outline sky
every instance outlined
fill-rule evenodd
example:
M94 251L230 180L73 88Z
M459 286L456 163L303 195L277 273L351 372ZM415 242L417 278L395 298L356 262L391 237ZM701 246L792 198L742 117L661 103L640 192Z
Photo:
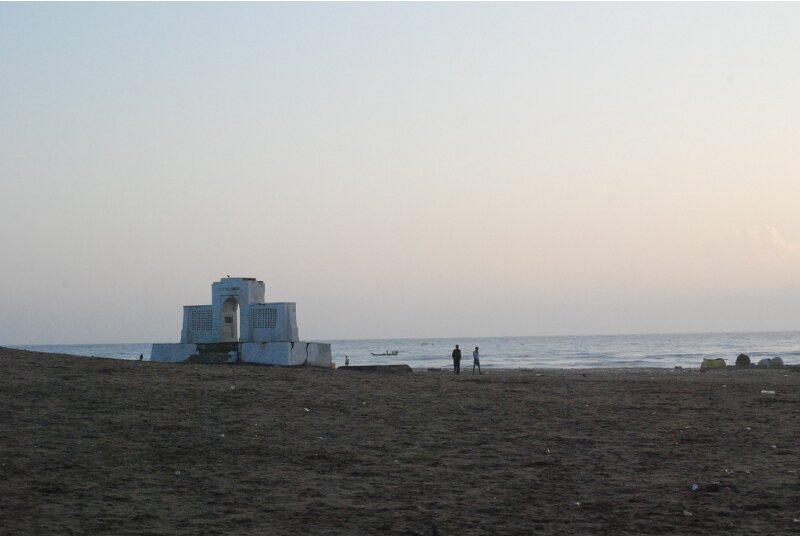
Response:
M0 344L178 342L184 304L210 304L212 283L227 275L265 280L267 301L296 301L300 337L305 340L791 330L800 330L800 74L800 3L650 3L0 3Z

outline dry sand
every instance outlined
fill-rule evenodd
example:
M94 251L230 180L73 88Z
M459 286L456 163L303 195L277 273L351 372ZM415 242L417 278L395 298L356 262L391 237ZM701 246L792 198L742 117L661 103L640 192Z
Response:
M800 373L792 369L770 370L673 371L668 369L488 371L482 376L440 372L391 373L254 366L173 365L35 353L0 348L0 534L371 534L783 534L800 534ZM764 389L776 391L776 396L761 396Z

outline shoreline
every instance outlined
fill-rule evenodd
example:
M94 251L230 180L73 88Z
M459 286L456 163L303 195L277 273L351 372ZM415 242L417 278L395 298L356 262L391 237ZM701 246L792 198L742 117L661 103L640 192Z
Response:
M373 372L307 368L208 366L82 357L0 348L0 415L4 425L0 447L0 533L9 534L651 534L800 534L796 499L800 484L800 375L795 368L772 369L676 370L667 368L493 369L482 375L447 370L380 374Z
M505 372L526 371L530 372L579 371L585 372L614 371L618 372L648 370L669 371L701 371L700 365L694 366L664 366L644 365L597 367L558 367L545 365L538 367L521 367L486 365L482 365L482 370L489 372ZM139 362L134 358L126 358L47 352L16 347L0 346L0 353L7 352L21 352L42 355L68 357L84 359L96 359L129 362ZM439 367L431 366L409 366L414 373L433 372L452 372L452 365L443 365ZM748 366L738 366L728 363L723 370L750 371L771 370L752 363ZM392 364L352 364L352 368L363 367L376 367L407 366L407 363L399 362ZM771 368L777 370L800 370L800 363L786 363L782 366ZM217 364L221 365L275 367L267 364L247 363L238 363L234 364ZM462 374L471 374L471 363L463 365L470 361L465 358L462 362ZM348 367L335 362L335 369L341 369ZM148 360L143 360L142 363L158 363ZM163 365L187 365L179 363Z
M800 362L800 332L780 332L771 334L745 332L728 334L592 336L547 338L543 337L423 339L334 341L332 361L342 366L347 356L352 365L376 365L401 361L415 368L449 368L452 344L459 343L465 348L480 346L482 353L482 366L504 369L535 368L672 367L698 367L704 358L714 359L722 357L732 366L740 353L749 354L755 363L764 358L782 357L787 362ZM149 344L97 344L31 347L33 351L130 359L137 359L141 353L147 360L153 347ZM371 353L386 349L399 350L399 356L373 357ZM466 365L472 355L468 351L461 364Z

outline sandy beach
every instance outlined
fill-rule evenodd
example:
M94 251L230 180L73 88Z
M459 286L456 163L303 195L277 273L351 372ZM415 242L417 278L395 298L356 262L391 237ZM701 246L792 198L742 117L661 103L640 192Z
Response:
M443 370L408 373L253 366L174 365L46 354L0 348L0 534L800 534L800 373L795 368L709 371L660 369L487 371L481 376Z

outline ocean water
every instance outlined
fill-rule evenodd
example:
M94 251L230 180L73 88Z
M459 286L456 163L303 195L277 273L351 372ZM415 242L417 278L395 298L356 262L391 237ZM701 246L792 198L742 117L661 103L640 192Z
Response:
M332 346L333 361L339 366L345 365L345 357L349 357L351 365L388 364L407 364L414 368L452 367L451 352L456 343L462 350L462 367L469 368L472 364L472 352L475 346L480 346L481 366L488 368L592 368L615 367L698 367L704 358L724 358L731 365L740 352L748 354L754 362L765 357L781 356L788 364L800 364L800 332L759 332L755 333L715 333L581 336L398 339L356 340L329 340ZM134 360L142 354L145 360L150 360L151 343L135 344L25 345L14 347L38 351ZM398 356L372 356L372 352L377 353L398 350Z

